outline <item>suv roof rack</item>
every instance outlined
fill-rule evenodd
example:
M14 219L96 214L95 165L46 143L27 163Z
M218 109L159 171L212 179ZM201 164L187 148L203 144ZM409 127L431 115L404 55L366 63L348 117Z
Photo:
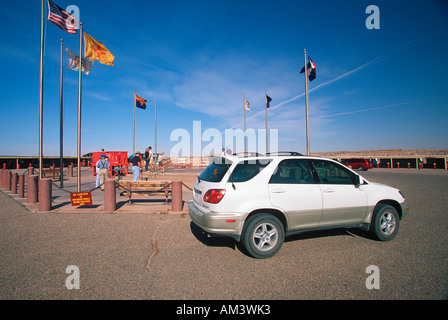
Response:
M274 155L278 156L282 155L295 156L302 156L304 155L298 152L290 151L279 151L277 152L267 153L267 155Z
M239 153L234 153L231 155L235 156L244 157L250 157L263 156L265 155L257 152L241 152Z

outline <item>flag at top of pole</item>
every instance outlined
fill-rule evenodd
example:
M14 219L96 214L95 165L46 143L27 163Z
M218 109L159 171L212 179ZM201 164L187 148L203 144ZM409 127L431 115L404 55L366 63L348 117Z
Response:
M245 110L250 111L250 105L249 101L245 99Z
M308 62L306 66L307 72L308 70L308 75L309 81L313 81L316 77L316 66L312 59L307 55L309 61ZM301 69L300 73L304 73L305 71L305 66Z
M101 63L106 65L113 66L115 57L104 45L92 37L88 34L84 32L85 53L84 54L85 57L93 60L97 60Z
M79 55L78 55L69 49L67 47L66 49L68 56L69 62L67 68L71 70L78 71L79 71L80 62ZM82 60L81 66L82 70L80 71L88 76L93 66L94 61L86 58L82 57L81 62Z
M146 109L146 103L148 101L140 97L136 94L135 95L136 107L140 108L141 109Z
M65 31L72 34L76 34L78 27L78 23L75 17L57 5L51 0L47 0L48 6L49 7L48 20L54 23L60 28Z
M266 93L265 97L266 101L266 109L270 107L270 103L272 100Z

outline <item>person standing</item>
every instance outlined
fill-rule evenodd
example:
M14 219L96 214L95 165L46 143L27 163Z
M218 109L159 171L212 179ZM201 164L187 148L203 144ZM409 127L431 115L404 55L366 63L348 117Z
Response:
M108 160L106 159L106 155L102 153L101 158L97 163L96 166L99 170L101 190L104 191L104 183L107 177L108 179L109 177L109 172L110 164Z
M153 155L152 148L150 145L148 148L148 152L147 165L151 166L151 169L153 168ZM147 169L146 169L147 171L149 170ZM154 170L152 170L152 171L156 171Z
M158 165L161 173L165 172L165 162L163 158L164 152L161 152L158 157Z
M98 188L99 187L101 183L100 176L100 170L98 167L99 160L96 165L95 172L96 170L96 188Z
M140 154L138 151L131 159L130 161L132 165L133 179L133 181L137 181L139 177L140 171L140 167L141 163Z
M145 171L148 171L148 167L150 159L149 156L149 148L150 147L146 148L144 156L145 162Z
M100 176L100 170L96 164L95 173L96 171L96 188L98 188L99 187L101 183ZM101 153L105 152L104 151L104 149L101 149Z
M152 146L148 147L148 151L149 153L148 157L150 165L153 161L152 160L153 156L152 147L150 147Z

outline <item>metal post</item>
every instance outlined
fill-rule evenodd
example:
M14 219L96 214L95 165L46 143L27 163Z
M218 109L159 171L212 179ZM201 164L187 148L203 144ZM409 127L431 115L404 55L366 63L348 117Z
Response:
M43 24L44 18L44 0L42 0L41 3L41 40L40 63L40 83L39 88L40 86L39 93L39 177L42 178L42 172L43 166L42 162L43 146L43 82L44 70L43 66L44 62L44 22Z
M60 109L60 186L62 189L63 185L63 39L61 39L60 56Z
M306 153L308 156L310 152L309 139L309 115L308 96L308 79L307 60L307 56L306 49L304 49L304 53L305 71L305 90L306 110Z
M245 93L244 95L244 102L243 106L244 110L244 152L247 152L247 148L246 131L246 102Z
M267 97L267 91L265 88L265 111L266 127L266 154L269 153L269 149L268 132L268 126L267 109L268 102Z
M80 170L81 162L81 101L82 93L81 95L82 87L82 39L83 31L82 22L80 22L80 28L79 51L79 64L78 87L78 122L77 153L77 191L80 192L81 190L81 174Z
M136 105L136 101L135 88L134 90L134 95L133 112L133 151L132 156L135 156L135 115Z
M154 154L156 157L155 159L157 159L157 120L156 98L156 93L155 95L155 121L154 119L155 123L155 145Z

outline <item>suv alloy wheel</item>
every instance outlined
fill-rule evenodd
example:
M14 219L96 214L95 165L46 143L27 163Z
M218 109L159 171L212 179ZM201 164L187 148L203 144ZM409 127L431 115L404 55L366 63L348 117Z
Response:
M251 256L262 259L263 258L268 258L274 256L280 249L284 241L284 226L275 216L265 213L259 213L252 216L246 221L241 240L243 246Z
M389 241L394 239L398 232L400 221L399 216L395 208L390 205L384 204L378 204L374 211L370 231L378 240L383 241Z

